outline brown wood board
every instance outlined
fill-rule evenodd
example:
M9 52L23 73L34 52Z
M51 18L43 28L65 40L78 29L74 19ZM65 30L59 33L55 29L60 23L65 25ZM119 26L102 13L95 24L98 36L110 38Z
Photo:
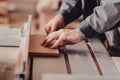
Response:
M58 49L52 49L45 47L41 45L45 38L45 35L32 35L30 36L30 40L29 53L31 53L33 55L40 55L47 56L45 55L50 56L59 56L59 52Z
M67 74L67 71L65 62L64 55L62 54L58 57L34 57L33 60L33 76L32 80L41 80L41 76L44 74Z

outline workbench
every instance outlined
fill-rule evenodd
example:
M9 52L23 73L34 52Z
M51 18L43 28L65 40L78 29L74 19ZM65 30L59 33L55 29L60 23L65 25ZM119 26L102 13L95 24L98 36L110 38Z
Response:
M29 40L30 33L31 17L33 16L29 16L29 19L25 22L21 28L1 28L0 31L0 80L27 80L28 78L28 69L27 71L28 67L27 65L28 61L28 56Z
M23 37L22 40L20 47L8 48L3 47L1 48L0 46L0 51L3 51L10 54L12 56L10 56L7 54L8 59L6 61L10 60L9 61L11 62L11 65L9 65L5 63L0 64L3 68L2 70L7 69L9 69L3 74L1 71L0 73L0 80L6 80L5 77L6 77L9 79L11 78L8 76L14 76L15 80L90 80L88 79L95 80L120 80L120 76L119 78L120 73L113 62L108 52L103 45L100 40L96 37L92 39L88 39L88 42L84 41L81 42L73 45L67 45L63 47L59 48L59 55L57 56L50 56L38 55L28 54L28 48L30 44L29 41L29 30L27 33L27 36ZM42 11L44 12L40 14L41 16L39 20L40 22L39 27L36 26L37 25L31 26L31 35L41 34L42 32L43 34L45 33L44 29L44 25L54 16L56 15L56 12L53 14L49 12L46 12ZM21 12L21 13L25 12L24 13L28 12L25 10L21 11L20 5L15 4L17 5L19 9L17 13ZM10 74L9 71L10 70L14 71L15 69L15 74L7 75L8 73ZM13 24L12 25L16 24L17 27L18 25L17 20L15 19ZM10 68L4 68L4 66L2 65L13 66ZM22 4L22 1L24 0L21 0L18 2L24 6L27 4ZM18 15L14 16L13 14L14 18L22 18L24 17L18 17ZM70 28L76 27L79 24L77 23ZM33 9L34 5L30 5L32 6L31 9ZM8 0L11 1L17 1L15 0ZM33 2L29 2L35 4L37 4ZM7 76L2 77L1 76L5 75ZM28 0L26 2L28 5ZM36 28L37 27L38 30L35 30ZM15 55L14 53L19 53ZM16 58L11 58L14 56ZM34 15L34 11L32 11L33 13ZM21 21L24 22L24 20ZM24 8L27 9L29 8ZM37 22L36 20L35 23Z
M94 77L98 76L98 78L104 76L102 77L107 77L112 76L113 78L113 80L119 80L120 78L117 78L115 77L120 75L120 73L117 69L112 60L109 54L99 39L95 37L96 38L90 39L88 39L88 42L83 41L79 43L72 45L68 45L64 47L60 48L59 53L60 51L60 53L59 57L41 56L31 56L31 70L30 79L35 80L56 80L56 78L58 78L58 80L76 80L76 78L74 76L70 78L65 77L65 75L69 75L87 76L92 76L91 80L92 79L94 80L94 78ZM45 76L46 74L50 74L51 76ZM58 77L55 77L55 76L56 74L60 76ZM107 78L104 79L100 78L102 80L106 80ZM78 80L83 78L79 77ZM86 77L85 80L88 80ZM100 79L95 79L95 80L99 80ZM53 75L51 75L52 73ZM62 77L63 75L63 79Z

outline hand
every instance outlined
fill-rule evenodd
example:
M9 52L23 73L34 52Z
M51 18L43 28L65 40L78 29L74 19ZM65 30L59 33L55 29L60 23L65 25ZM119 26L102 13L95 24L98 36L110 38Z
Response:
M47 23L49 24L46 24L45 29L47 34L52 33L50 32L56 31L56 30L61 28L64 27L64 19L62 15L56 15L52 20Z
M74 31L76 30L65 29L61 29L61 30L50 33L46 38L42 45L48 47L53 48L57 48L58 46L62 46L68 44L74 44L79 42L83 39L79 36L79 34Z

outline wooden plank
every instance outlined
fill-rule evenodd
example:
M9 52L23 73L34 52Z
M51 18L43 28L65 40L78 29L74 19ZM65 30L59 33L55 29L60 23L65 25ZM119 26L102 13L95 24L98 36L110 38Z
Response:
M113 61L119 72L120 72L120 57L111 57Z
M44 41L46 36L44 35L32 35L30 36L30 40L29 53L32 55L37 55L50 56L59 56L59 52L58 49L53 49L45 47L41 45L43 41Z
M14 74L18 60L19 56L19 47L15 47L16 45L19 46L20 42L20 37L19 33L20 29L13 29L5 28L1 28L0 31L0 64L4 64L2 65L0 65L1 66L2 66L0 69L2 72L0 74L0 80L9 80L13 79L15 74ZM3 75L1 77L1 74L5 74Z
M22 35L21 40L20 47L19 52L20 50L19 54L20 52L20 57L21 57L16 67L18 68L15 70L15 74L16 74L15 76L15 80L22 79L24 80L28 79L27 73L27 69L28 65L27 64L28 60L28 56L29 44L30 33L30 29L32 17L31 15L28 16L28 20L24 25L21 30L21 37Z
M109 53L107 51L102 44L99 39L95 38L91 39L89 39L89 43L92 50L94 54L101 69L103 74L103 76L110 75L114 76L119 75L120 75L112 60L110 57Z
M31 80L40 80L42 75L48 73L53 74L57 74L55 73L60 74L67 74L67 71L65 62L63 54L62 54L58 57L34 57L33 62L33 79Z
M89 75L99 75L99 72L98 72L96 67L93 61L89 51L84 41L73 45L70 45L66 46L66 52L68 55L70 65L72 73L73 74Z
M45 74L43 75L41 80L120 80L120 77L118 76L115 77L111 76L104 76L106 77L100 76L91 76L85 75L87 76L75 75L69 75L55 74Z
M10 80L14 78L14 73L16 65L18 60L19 54L19 48L17 47L18 48L13 47L15 48L7 47L0 47L0 80Z
M20 38L21 40L20 39L21 44L20 42L20 47L10 46L9 47L7 46L8 47L4 46L0 47L0 80L13 80L13 79L15 80L26 79L27 62L28 53L28 49L29 41L30 30L31 16L29 16L30 18L26 24L24 24L24 26L21 31L21 33L22 37ZM14 29L11 29L5 28L5 31L4 29L0 29L3 31L0 31L0 34L5 35L2 37L0 37L1 40L3 37L10 36L8 37L13 37L16 34L14 33ZM10 30L7 34L3 33L5 34L1 33L6 31L7 33L7 30ZM9 34L15 34L13 35L11 35L9 36ZM6 38L7 41L8 40L10 38ZM21 30L15 30L15 31L19 31ZM14 37L13 39L15 39Z
M14 29L8 28L1 28L0 31L0 46L5 46L3 47L8 46L14 46L15 48L15 46L19 47L20 45L21 33L19 28L12 28Z

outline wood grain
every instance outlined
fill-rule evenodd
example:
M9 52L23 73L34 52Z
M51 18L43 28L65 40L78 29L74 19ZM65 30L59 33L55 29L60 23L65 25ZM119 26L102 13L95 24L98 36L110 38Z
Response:
M84 41L73 45L70 45L66 46L66 52L68 55L68 57L71 69L72 73L73 74L88 75L99 75L99 74L93 60L92 59L92 58L88 49Z
M64 55L62 54L58 57L34 57L33 62L33 79L31 80L41 80L41 76L44 74L48 74L46 73L53 74L67 74L67 71L65 62Z
M91 76L85 75L87 76L77 75L69 75L55 74L45 74L43 75L41 80L120 80L120 77L118 76L115 77L111 76L103 76L105 77L101 76Z
M31 35L30 38L30 43L29 52L33 55L40 55L47 56L45 55L50 56L59 56L59 52L58 49L52 49L45 47L41 45L45 38L45 35Z
M18 60L19 54L19 48L15 48L5 47L0 47L0 80L12 80L14 77L14 73L16 65Z
M21 33L19 28L13 28L15 29L7 28L1 28L0 31L0 46L15 46L19 47L20 45Z
M120 57L112 57L112 59L119 72L120 72Z
M110 76L115 76L120 75L120 74L113 62L109 54L103 45L98 38L92 38L94 39L89 39L89 45L90 45L92 50L94 54L101 69L104 76L108 75L107 76L109 75L109 76L112 75Z

